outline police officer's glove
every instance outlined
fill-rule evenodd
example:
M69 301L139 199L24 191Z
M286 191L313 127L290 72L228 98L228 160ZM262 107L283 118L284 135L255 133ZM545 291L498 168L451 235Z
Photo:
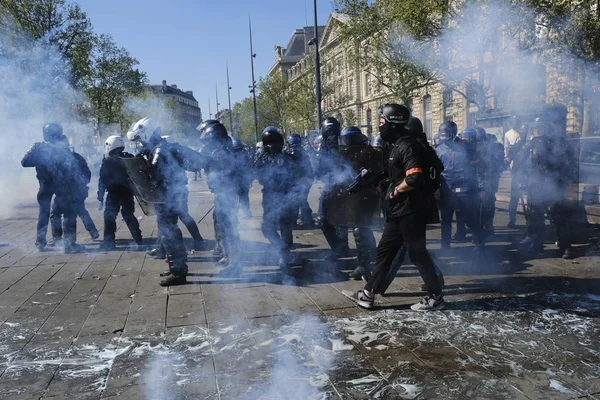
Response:
M103 201L98 201L98 210L102 210L103 206Z

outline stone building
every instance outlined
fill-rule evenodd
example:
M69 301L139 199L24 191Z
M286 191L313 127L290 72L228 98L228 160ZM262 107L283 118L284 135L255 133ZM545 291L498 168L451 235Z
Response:
M198 103L194 96L193 91L185 91L178 88L176 84L168 85L166 80L163 80L161 85L144 85L145 90L161 98L168 100L177 107L178 115L183 117L183 122L187 129L186 134L194 131L195 127L202 122L202 113Z
M414 115L422 120L426 134L431 139L442 122L452 120L458 124L459 131L469 126L482 125L501 140L515 116L524 121L532 121L545 103L561 103L566 105L568 110L568 132L581 132L584 124L584 109L592 131L600 129L600 111L590 105L589 98L585 108L583 103L584 81L576 70L566 76L553 69L551 65L543 65L533 53L527 58L521 53L509 51L497 65L484 62L484 77L480 80L477 71L466 77L465 82L485 81L485 111L476 105L480 90L474 84L459 86L452 90L438 83L427 86L414 93L410 107ZM329 18L320 37L322 83L330 89L323 96L323 117L333 116L339 119L343 125L359 125L365 134L371 135L377 132L379 121L376 108L387 102L398 101L375 75L351 60L352 56L369 50L368 39L360 43L347 43L340 38L340 27L348 22L350 16L334 12ZM312 28L295 31L286 49L277 48L276 62L270 73L281 71L285 79L292 82L304 73L313 56L305 39L311 36ZM293 48L297 37L304 38L302 52L293 52L293 57L286 57L288 47ZM488 67L493 68L494 76L505 83L512 81L519 82L506 85L490 82Z

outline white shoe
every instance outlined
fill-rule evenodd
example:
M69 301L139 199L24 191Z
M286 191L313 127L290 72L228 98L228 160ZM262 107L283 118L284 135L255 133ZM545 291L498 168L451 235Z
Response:
M374 296L367 296L362 289L356 292L345 290L343 290L342 293L344 295L352 301L356 303L360 306L367 309L371 309L374 304Z
M444 298L441 296L436 300L434 297L425 296L420 302L411 306L411 309L415 311L430 311L441 310L445 308Z

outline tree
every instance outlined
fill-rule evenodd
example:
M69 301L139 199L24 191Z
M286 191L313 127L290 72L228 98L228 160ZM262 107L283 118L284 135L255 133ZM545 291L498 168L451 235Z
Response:
M71 82L76 86L80 86L81 79L89 73L89 61L92 51L94 39L91 22L87 16L76 3L69 3L65 0L0 0L0 16L4 17L3 25L6 30L9 21L19 29L8 32L11 40L23 42L29 40L46 42L51 45L56 45L60 52L69 62L71 69Z
M139 62L129 54L126 49L119 47L109 35L99 35L94 42L94 51L91 58L89 73L83 78L83 85L90 101L93 115L97 120L99 126L117 123L123 128L126 124L123 118L122 109L125 99L129 96L141 95L146 80L146 75L135 67Z

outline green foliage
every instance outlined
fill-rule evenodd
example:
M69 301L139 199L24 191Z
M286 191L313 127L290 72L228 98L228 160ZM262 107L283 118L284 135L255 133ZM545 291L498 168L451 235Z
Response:
M101 35L95 38L94 49L89 67L89 73L83 79L85 90L90 101L92 114L100 126L119 123L123 126L122 113L122 107L127 96L141 95L147 75L136 68L138 61L129 54L126 49L118 46L109 35Z

